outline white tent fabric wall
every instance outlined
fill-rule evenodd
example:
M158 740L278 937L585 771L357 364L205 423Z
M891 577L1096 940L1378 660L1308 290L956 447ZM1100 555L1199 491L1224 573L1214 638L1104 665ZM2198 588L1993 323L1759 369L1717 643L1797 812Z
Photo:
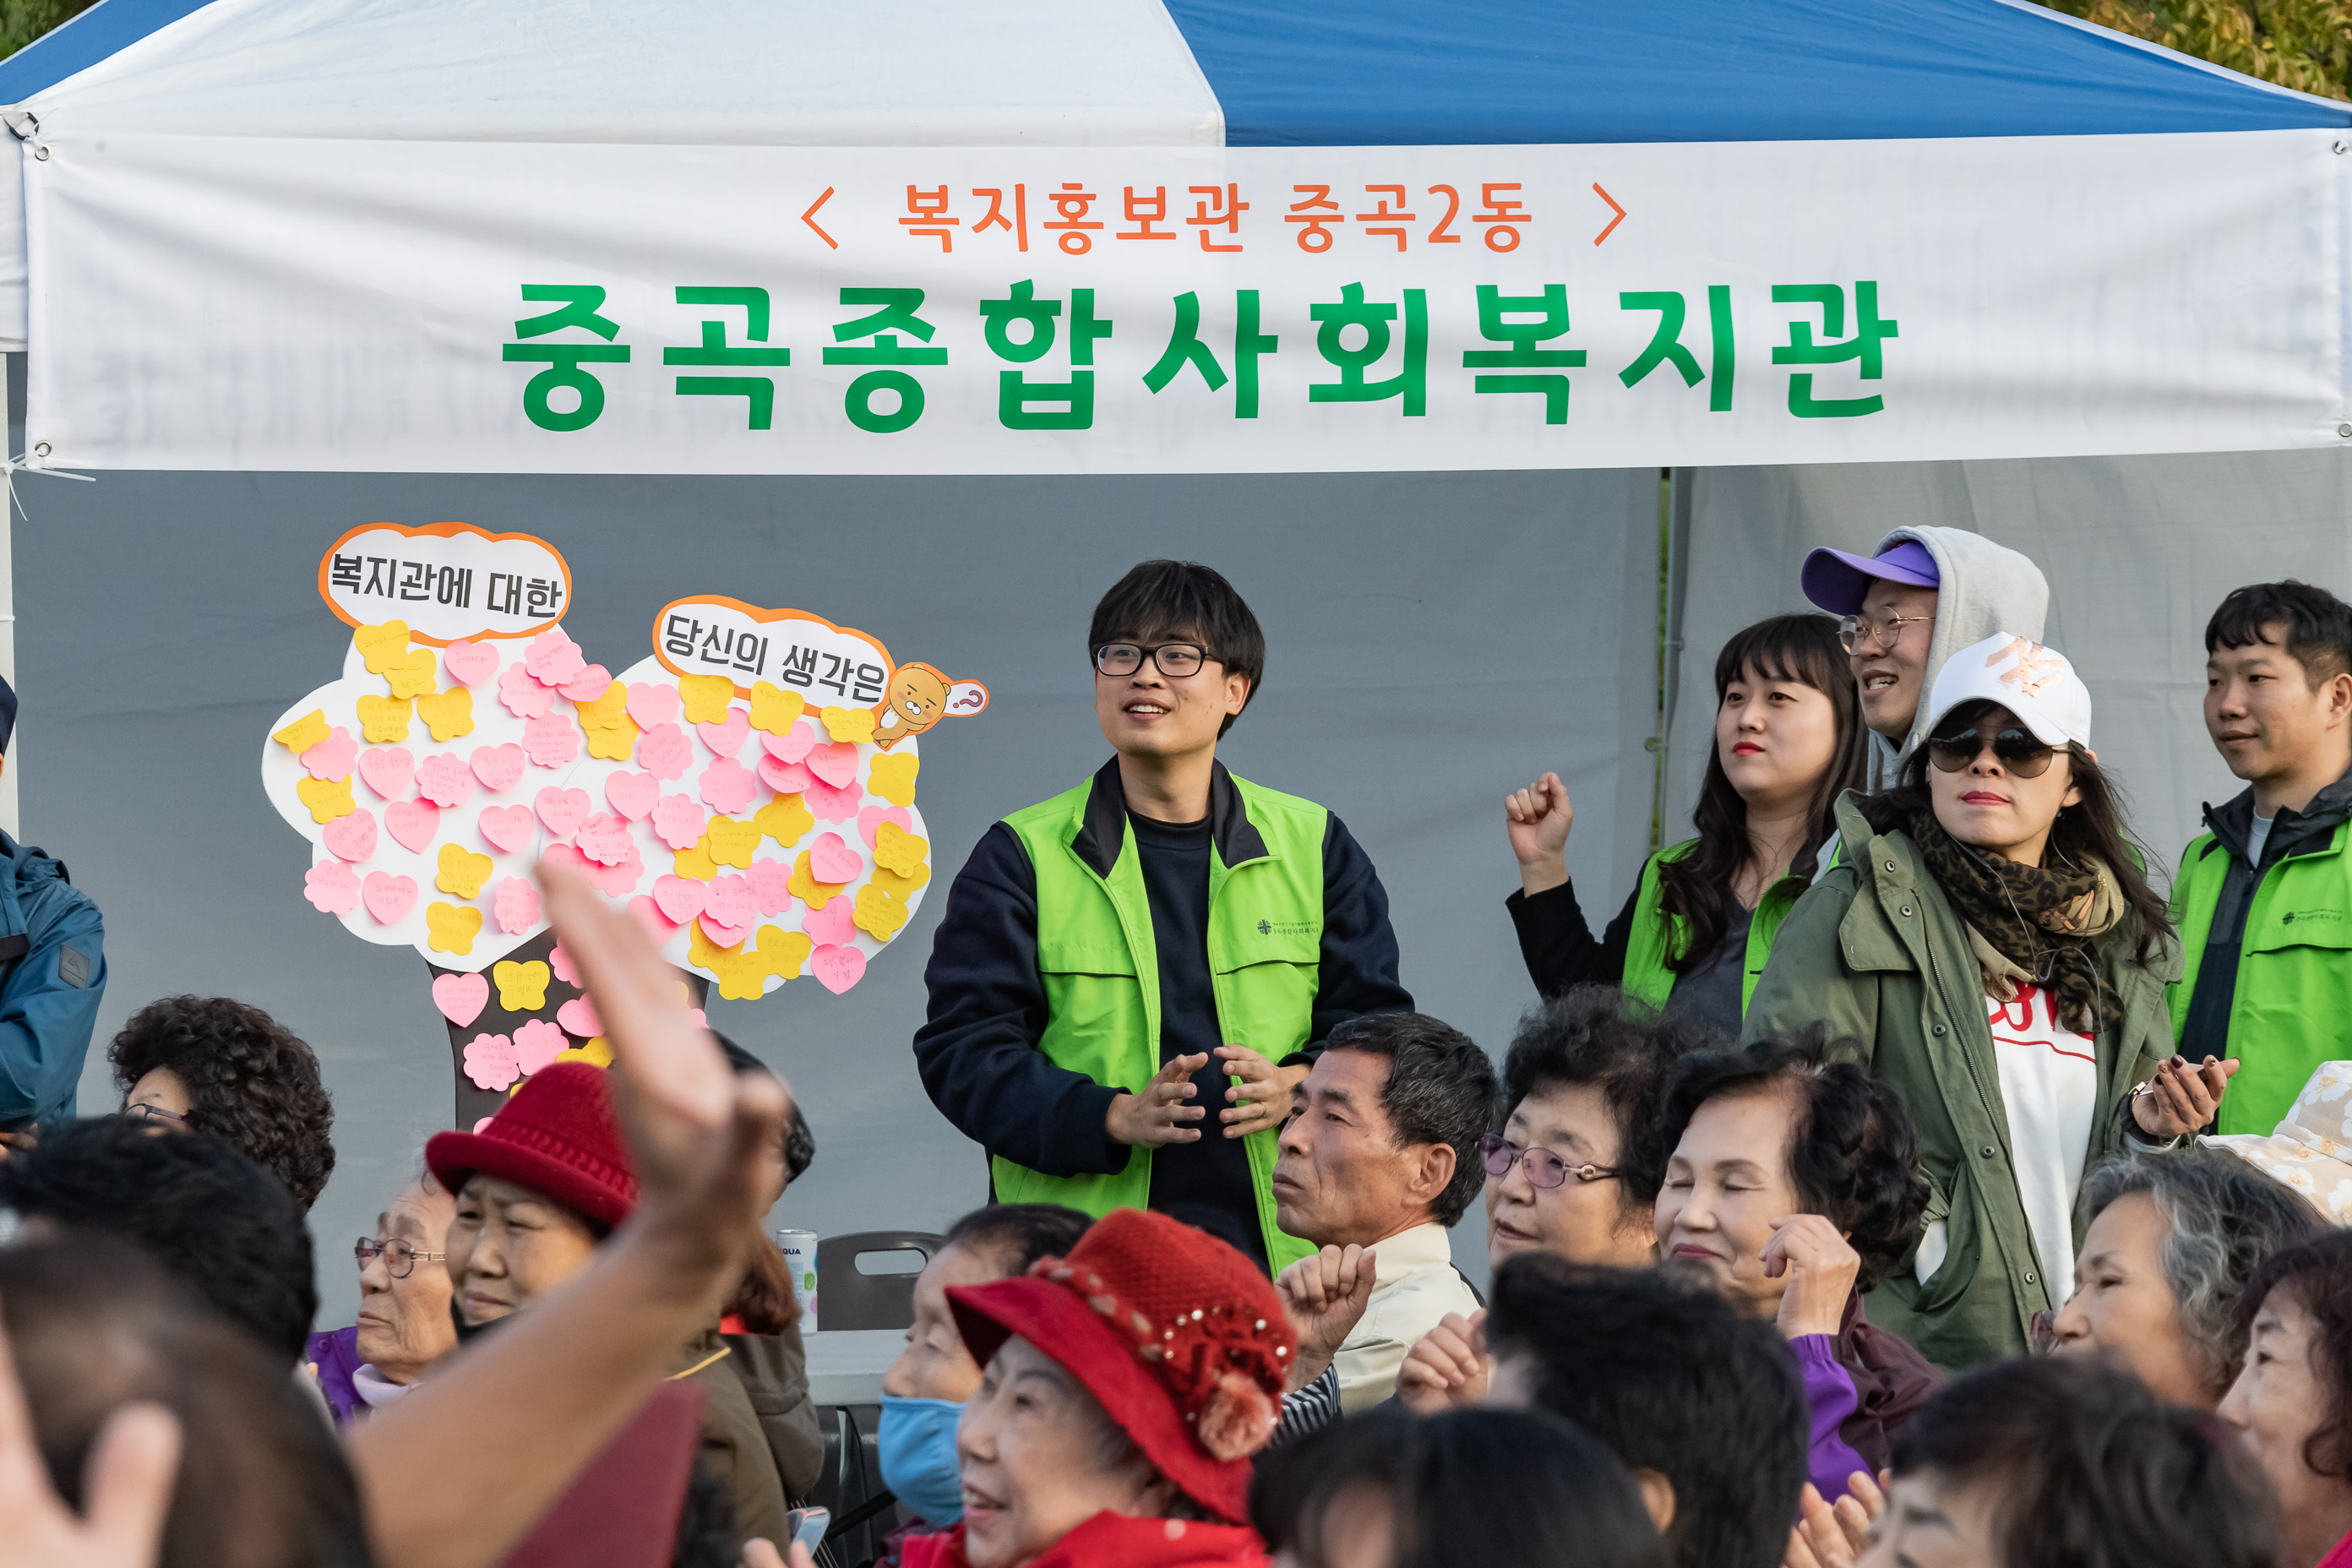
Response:
M1769 615L1810 608L1797 584L1801 559L1816 544L1869 552L1889 528L1921 523L1968 528L2024 552L2040 564L2052 587L2045 639L2073 658L2094 694L2095 750L2131 800L2131 821L2168 878L2180 849L2199 828L2200 802L2219 803L2240 790L2207 740L2202 722L2203 626L2224 593L2245 582L2295 577L2352 593L2352 467L2332 452L1699 469L1675 476L1692 487L1680 669L1672 730L1664 827L1668 841L1686 836L1713 731L1713 660L1731 632Z

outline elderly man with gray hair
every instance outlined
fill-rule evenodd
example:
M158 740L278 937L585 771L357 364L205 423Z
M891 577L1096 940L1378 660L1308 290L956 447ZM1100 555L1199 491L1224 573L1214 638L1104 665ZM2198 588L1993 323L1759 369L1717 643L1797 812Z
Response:
M2237 1321L2240 1300L2252 1274L2268 1257L2333 1229L2311 1204L2241 1160L2219 1152L2197 1151L2169 1155L2126 1155L2094 1168L2084 1183L2084 1202L2090 1218L2075 1268L2074 1292L2051 1323L2056 1354L2104 1352L2168 1402L2214 1409L2235 1379L2245 1353L2245 1336Z

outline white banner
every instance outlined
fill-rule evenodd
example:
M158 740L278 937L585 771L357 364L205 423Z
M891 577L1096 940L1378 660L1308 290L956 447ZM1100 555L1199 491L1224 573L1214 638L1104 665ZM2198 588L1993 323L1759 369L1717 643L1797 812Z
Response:
M2268 448L2352 444L2343 377L2341 142L2326 131L2199 135L1780 143L1285 149L877 149L415 143L169 137L51 138L25 167L31 276L29 444L48 467L643 473L958 473L1332 470L1777 463Z

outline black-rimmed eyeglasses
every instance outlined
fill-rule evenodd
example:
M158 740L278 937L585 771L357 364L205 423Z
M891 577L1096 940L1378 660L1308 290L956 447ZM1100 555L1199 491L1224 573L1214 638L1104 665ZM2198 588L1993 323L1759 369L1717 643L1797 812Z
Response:
M384 1258L390 1277L396 1279L407 1278L417 1261L446 1261L446 1251L421 1252L404 1239L361 1237L354 1242L353 1256L358 1268L363 1271L379 1254Z
M1496 1133L1487 1133L1479 1140L1478 1149L1486 1173L1496 1180L1505 1177L1515 1163L1524 1162L1528 1180L1537 1188L1549 1190L1561 1187L1571 1173L1581 1184L1616 1178L1622 1173L1617 1168L1603 1167L1589 1163L1572 1166L1550 1151L1538 1146L1522 1150Z
M1209 658L1202 646L1192 643L1174 643L1149 647L1129 643L1108 643L1093 649L1093 662L1098 672L1107 677L1120 678L1133 675L1140 668L1145 657L1150 657L1162 674L1176 679L1196 674Z
M172 1111L152 1104L141 1103L126 1106L121 1113L124 1117L169 1127L183 1128L187 1125L187 1118L184 1114Z

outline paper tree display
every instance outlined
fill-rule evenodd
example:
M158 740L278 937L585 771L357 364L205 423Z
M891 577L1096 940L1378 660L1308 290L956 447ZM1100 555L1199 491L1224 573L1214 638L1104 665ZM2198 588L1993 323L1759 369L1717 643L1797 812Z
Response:
M929 838L916 802L922 731L986 708L987 691L922 664L897 665L878 638L798 610L769 610L715 595L676 601L655 616L655 653L614 675L563 630L570 569L547 542L446 523L422 530L379 524L340 539L320 565L321 593L354 631L340 678L305 696L275 722L263 747L263 784L279 812L314 847L300 896L365 941L415 948L435 969L434 1001L448 1021L460 1077L484 1094L505 1089L562 1054L601 1055L593 1010L552 941L530 873L542 856L571 860L615 904L639 920L672 962L735 999L755 999L804 974L836 994L855 985L918 907L932 876Z

